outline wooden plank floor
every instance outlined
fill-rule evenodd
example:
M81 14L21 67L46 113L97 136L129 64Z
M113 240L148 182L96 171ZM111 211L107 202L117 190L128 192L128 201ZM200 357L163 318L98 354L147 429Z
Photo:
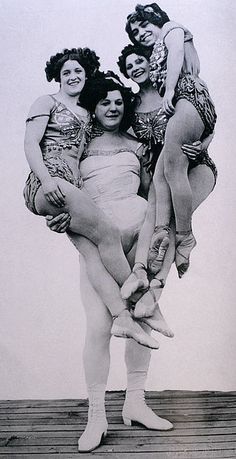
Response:
M125 458L134 459L183 459L236 458L236 392L201 392L166 391L162 392L147 392L146 397L148 405L159 415L168 419L174 423L174 430L167 432L161 432L148 430L138 424L131 427L125 426L122 422L121 413L124 396L124 392L108 392L106 398L106 408L109 425L108 435L101 446L92 453L84 454L79 454L77 450L77 441L85 427L87 419L87 400L36 400L0 401L0 458L13 459L50 459L54 458L65 459L75 459L79 457L91 458L96 456L107 459Z

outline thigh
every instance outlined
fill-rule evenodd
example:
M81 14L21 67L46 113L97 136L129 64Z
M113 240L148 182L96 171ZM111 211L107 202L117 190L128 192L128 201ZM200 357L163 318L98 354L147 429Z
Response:
M206 165L199 165L194 168L190 170L188 175L189 177L189 181L192 191L193 207L193 211L196 210L199 205L206 199L213 189L215 182L215 178L211 168Z
M173 116L169 119L166 130L165 139L165 144L171 142L178 143L181 147L183 143L191 143L195 141L200 139L204 131L204 124L198 112L192 103L184 99L180 99L177 103L175 108L175 112Z
M110 220L94 202L88 193L76 187L63 179L57 178L59 184L61 189L65 195L65 206L61 207L57 207L49 203L46 199L43 192L42 187L39 188L35 197L35 206L40 216L51 215L55 216L63 212L69 212L72 218L70 226L70 230L82 235L89 239L97 245L103 236L108 232L116 229Z
M132 247L129 252L128 252L126 256L131 268L132 269L134 265L135 260L135 256L137 247L137 241L135 241Z

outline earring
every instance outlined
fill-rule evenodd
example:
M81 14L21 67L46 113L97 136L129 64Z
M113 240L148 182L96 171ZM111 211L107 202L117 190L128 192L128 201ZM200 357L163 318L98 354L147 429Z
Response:
M95 113L92 113L92 118L95 119Z

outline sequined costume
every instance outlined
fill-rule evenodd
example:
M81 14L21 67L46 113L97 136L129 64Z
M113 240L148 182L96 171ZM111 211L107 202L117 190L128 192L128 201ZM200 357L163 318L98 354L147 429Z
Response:
M199 78L197 73L193 74L193 69L198 68L198 58L196 50L193 44L193 38L190 32L181 25L170 22L167 31L162 39L158 40L154 45L151 57L150 58L150 76L153 86L157 88L158 92L162 95L164 94L167 72L167 64L168 50L165 41L166 36L174 29L180 28L184 30L184 61L181 73L176 86L174 102L176 102L181 99L185 99L192 103L198 112L205 126L204 136L206 137L213 132L216 120L216 115L214 105L205 82Z
M165 135L165 131L168 121L168 119L163 112L161 108L147 113L139 112L135 112L132 122L132 127L134 132L138 139L147 144L151 148L159 145L158 155L159 154L164 143ZM209 156L207 151L201 152L195 160L189 160L189 170L199 165L200 164L204 164L211 168L216 182L217 176L217 170L215 164ZM155 161L153 169L154 169L158 156L153 160Z
M116 225L119 229L121 234L123 246L126 253L130 250L138 234L144 220L148 201L137 195L140 184L140 162L138 158L142 156L143 147L140 143L135 151L129 148L108 151L88 149L83 155L81 159L80 167L84 188L94 201Z
M49 115L45 114L39 114L27 119L26 122L31 122L36 118L42 116L49 116L48 123L44 135L40 144L44 163L48 169L49 173L52 177L59 177L69 182L77 187L81 187L82 182L79 170L79 150L82 144L86 144L90 136L91 128L90 115L84 117L76 115L61 102L59 102L55 97L51 96L54 102L53 107ZM32 170L28 177L24 191L24 196L26 205L33 213L38 214L35 205L35 196L41 184L41 182Z

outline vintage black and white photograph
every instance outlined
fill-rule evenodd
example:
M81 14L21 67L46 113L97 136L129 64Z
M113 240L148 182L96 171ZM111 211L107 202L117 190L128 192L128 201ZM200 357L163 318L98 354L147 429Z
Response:
M1 174L0 375L0 458L31 459L73 459L79 457L151 459L220 459L236 457L236 322L235 267L236 263L235 106L235 44L236 4L234 0L161 0L156 3L133 0L1 0L1 119L2 133Z

